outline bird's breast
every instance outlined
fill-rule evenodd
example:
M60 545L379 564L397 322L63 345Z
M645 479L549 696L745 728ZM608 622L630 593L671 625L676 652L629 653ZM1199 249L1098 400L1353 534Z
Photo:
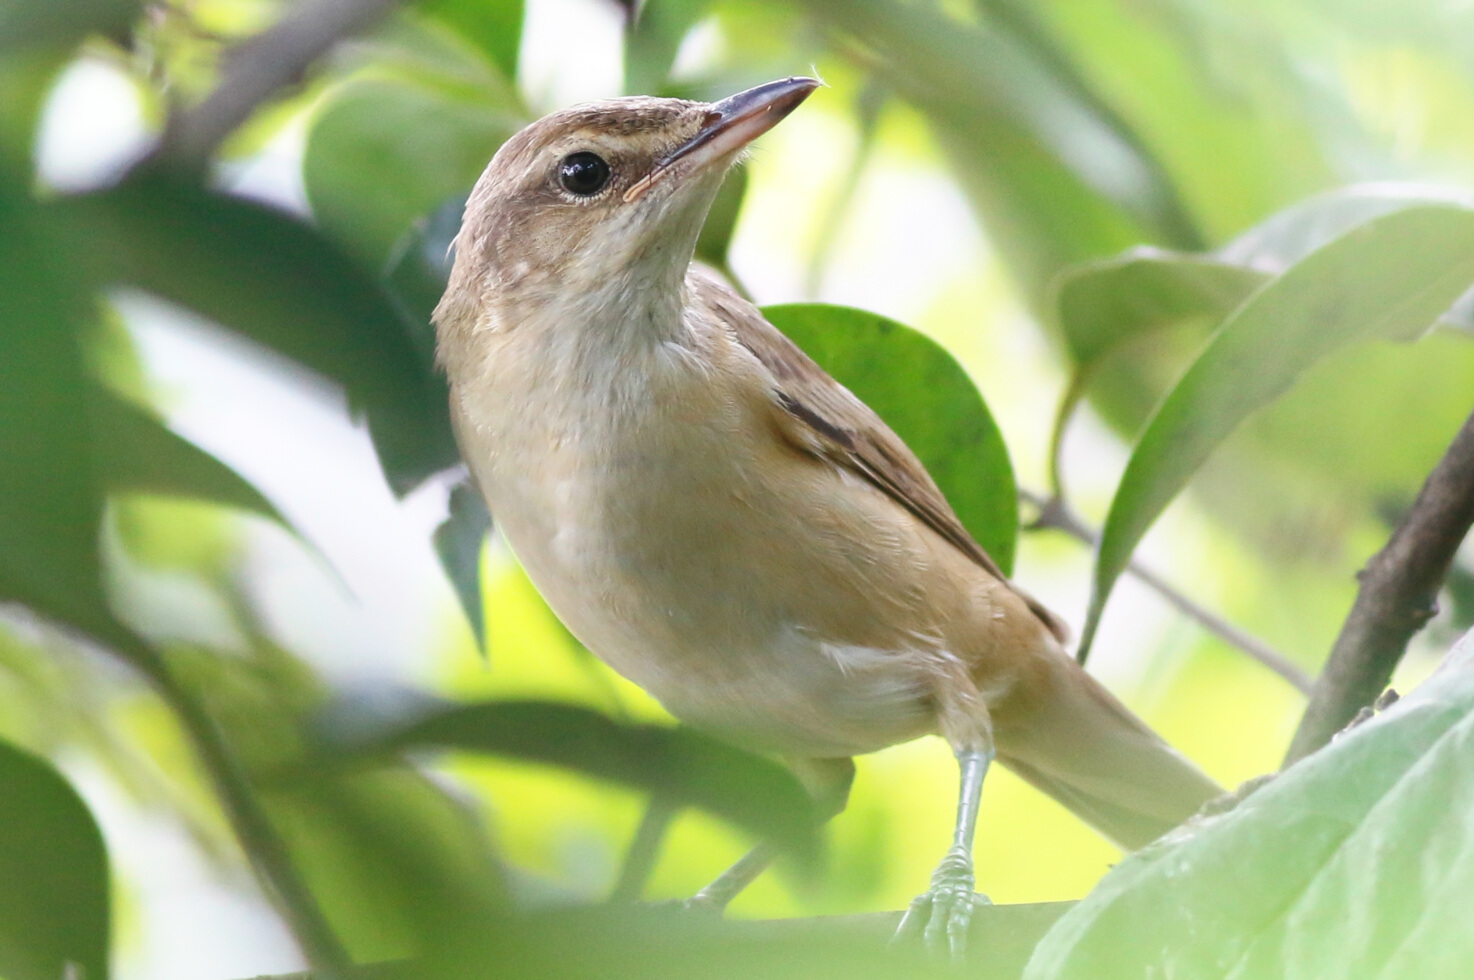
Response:
M528 384L525 374L455 392L463 450L505 538L550 606L590 650L662 701L675 715L741 744L804 755L844 755L870 751L931 730L917 640L889 628L864 629L881 603L865 594L865 580L888 556L855 554L853 543L796 513L818 490L799 479L776 479L792 464L759 409L724 388L692 352L667 349L609 379L565 378L545 370L540 384Z

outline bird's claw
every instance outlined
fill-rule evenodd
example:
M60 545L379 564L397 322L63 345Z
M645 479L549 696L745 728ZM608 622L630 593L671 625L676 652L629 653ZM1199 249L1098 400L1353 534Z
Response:
M965 955L970 919L975 908L991 903L987 897L974 891L974 877L969 855L962 848L954 848L943 860L933 875L931 887L912 902L897 929L893 942L913 941L920 936L928 951L939 957L945 951L955 963Z

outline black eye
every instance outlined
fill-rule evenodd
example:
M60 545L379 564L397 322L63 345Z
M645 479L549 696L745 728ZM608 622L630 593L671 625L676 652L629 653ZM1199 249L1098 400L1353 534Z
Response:
M594 153L585 151L572 154L562 160L559 166L559 179L562 186L571 193L582 196L588 196L598 193L607 183L611 174L610 166L604 159Z

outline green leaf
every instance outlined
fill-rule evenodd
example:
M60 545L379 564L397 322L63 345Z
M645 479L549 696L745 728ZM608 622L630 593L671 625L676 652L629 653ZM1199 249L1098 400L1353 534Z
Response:
M1444 204L1469 205L1469 196L1460 189L1436 185L1386 182L1356 185L1317 195L1271 216L1212 253L1185 253L1140 246L1113 257L1084 263L1064 271L1054 285L1053 305L1074 363L1088 369L1107 353L1143 334L1199 317L1216 326L1260 286L1328 242L1377 217L1418 206ZM1457 324L1462 317L1455 309L1446 318Z
M475 44L497 67L506 79L516 79L525 4L520 0L419 0L417 8L453 28L463 37Z
M697 806L763 837L773 838L802 856L814 856L817 838L808 796L794 777L782 766L681 727L623 724L584 708L544 702L496 701L421 709L409 721L383 728L366 739L360 731L350 740L339 738L337 746L357 753L426 748L454 749L559 766L585 775L651 792L678 806Z
M709 0L660 0L653 2L631 3L629 8L635 11L628 24L625 36L625 92L634 95L648 95L663 94L670 71L681 43L689 31L706 13L711 5Z
M1008 575L1013 565L1018 529L1016 486L1004 440L975 384L951 355L924 334L874 313L827 304L796 304L765 307L763 314L839 382L872 408L921 459L971 535Z
M1195 317L1206 317L1216 324L1272 276L1253 267L1230 263L1210 256L1165 251L1141 246L1114 258L1093 261L1068 270L1056 284L1054 305L1071 357L1078 366L1089 368L1112 349L1138 336Z
M434 531L434 545L442 566L455 590L479 649L485 654L485 619L481 575L481 556L486 537L491 528L491 516L479 491L470 480L456 484L449 497L449 517Z
M1316 195L1276 213L1223 246L1216 254L1222 261L1272 272L1282 271L1328 243L1368 221L1409 208L1433 205L1474 207L1474 196L1464 189L1447 185L1405 182L1374 182L1353 185Z
M452 195L466 195L501 143L519 127L521 121L513 112L478 97L415 81L372 79L350 82L329 96L309 132L303 167L306 192L318 225L377 274L385 269L401 239Z
M79 337L94 314L90 283L65 261L65 242L53 234L29 196L26 180L0 160L0 280L0 442L5 460L0 467L0 600L20 601L42 614L103 637L117 637L121 629L108 611L101 582L97 546L103 503L103 492L94 482L85 406L91 385L84 375Z
M123 37L140 14L140 0L4 0L0 0L0 55L31 46L69 49L90 34L99 33L114 37Z
M99 481L110 491L195 498L256 513L292 529L284 517L255 487L218 459L171 431L163 422L131 402L99 389L91 394L91 426L93 453Z
M86 980L107 980L110 927L110 895L108 861L102 836L88 808L68 782L48 762L0 741L0 975L10 980L52 980L69 975L67 964L74 964Z
M1474 880L1474 671L1474 636L1467 636L1438 672L1413 694L1281 774L1230 812L1125 859L1041 940L1024 975L1026 980L1081 980L1105 977L1197 977L1378 980L1460 980L1474 961L1474 932L1467 927Z
M88 260L102 281L138 287L188 307L343 384L352 408L365 414L389 482L397 492L406 493L429 475L455 464L458 458L449 422L446 386L412 339L416 331L385 291L314 230L285 214L256 204L157 177L50 204L51 213L73 231L72 253Z
M1134 448L1107 517L1097 555L1093 589L1080 649L1081 659L1087 655L1107 597L1145 532L1213 451L1247 416L1289 390L1307 368L1347 345L1367 339L1412 340L1425 330L1474 282L1474 211L1450 206L1420 206L1373 219L1310 255L1253 296L1226 322L1158 408Z

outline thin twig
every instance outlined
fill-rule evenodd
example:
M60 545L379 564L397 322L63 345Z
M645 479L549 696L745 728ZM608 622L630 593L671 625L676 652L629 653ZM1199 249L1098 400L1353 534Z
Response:
M397 5L398 0L309 0L293 5L280 21L230 50L225 57L219 81L213 91L198 104L172 112L157 146L140 165L161 163L186 169L201 169L226 138L275 92L300 80L310 65L344 38L368 29Z
M1309 675L1286 657L1265 643L1189 598L1155 572L1134 559L1127 565L1127 572L1155 591L1174 608L1203 627L1207 631L1233 646L1278 675L1302 693L1310 694L1312 681ZM1029 528L1059 530L1090 546L1098 542L1099 534L1057 497L1047 498L1020 488L1020 497L1038 509L1039 514Z
M1456 553L1474 522L1474 417L1470 415L1425 483L1414 503L1387 542L1359 574L1359 592L1317 683L1285 760L1286 766L1321 748L1384 690L1410 639L1437 613L1436 600Z
M650 799L625 858L618 880L609 897L609 903L635 902L639 900L654 868L660 847L678 808L663 796L657 795Z
M159 656L141 645L122 654L128 662L145 674L184 728L214 784L225 813L260 884L281 913L318 978L334 980L348 976L352 961L291 859L285 845L252 790L247 775L204 706L175 679Z

